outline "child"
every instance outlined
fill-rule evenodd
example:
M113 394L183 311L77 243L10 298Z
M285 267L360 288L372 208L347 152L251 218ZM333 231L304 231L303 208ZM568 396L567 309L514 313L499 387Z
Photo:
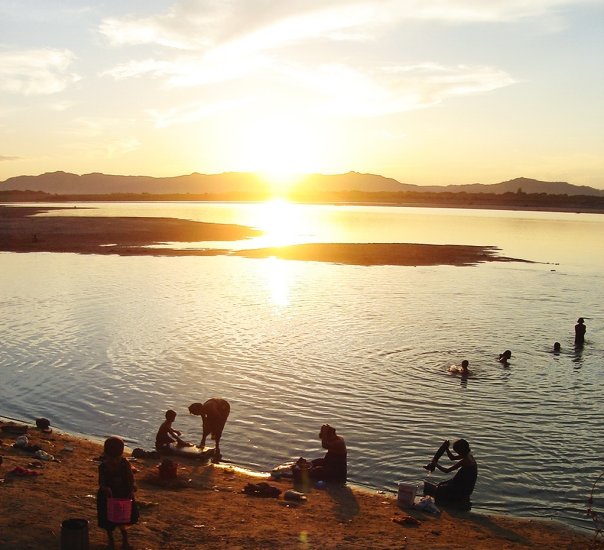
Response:
M168 410L165 414L166 419L161 425L157 433L155 446L157 451L166 453L170 451L174 442L179 446L191 446L180 438L181 432L172 428L172 424L176 417L176 412L172 410Z
M462 378L466 378L470 376L471 372L469 369L469 360L463 360L460 367L453 365L449 368L449 372L453 374L460 374Z
M126 549L132 548L129 544L126 529L126 525L138 523L139 513L138 508L134 499L135 486L133 473L130 464L123 456L124 443L119 437L109 437L104 444L104 453L103 460L99 466L99 489L97 495L97 517L99 526L107 531L108 539L108 548L113 549L114 545L113 532L116 527L120 528L122 539L122 547ZM108 520L107 513L107 505L109 497L132 499L132 504L130 521L126 524L115 524Z

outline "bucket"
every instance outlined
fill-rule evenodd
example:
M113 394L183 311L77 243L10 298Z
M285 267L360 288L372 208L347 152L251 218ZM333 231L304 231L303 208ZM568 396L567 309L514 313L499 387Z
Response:
M398 495L397 497L398 503L404 506L411 506L414 502L417 491L417 484L405 483L401 482L398 486Z
M84 519L75 518L64 520L61 525L61 550L89 550L89 545L88 520Z
M107 499L107 518L111 523L120 524L125 524L130 523L132 511L132 500L123 498L110 498Z

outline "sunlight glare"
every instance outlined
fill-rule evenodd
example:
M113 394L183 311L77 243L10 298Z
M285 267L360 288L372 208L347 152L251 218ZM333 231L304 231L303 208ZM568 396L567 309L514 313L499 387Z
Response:
M289 120L264 119L251 125L242 134L242 141L241 147L242 163L251 171L256 173L267 182L273 196L284 196L291 187L301 180L303 176L317 170L319 166L320 151L316 140L309 129L303 124Z
M263 264L265 269L267 286L270 294L271 303L277 306L286 307L289 305L289 269L292 263L272 257L265 260Z
M308 232L308 228L301 227L302 220L298 209L301 207L285 200L279 198L273 199L262 204L258 212L258 217L253 225L263 232L262 236L254 240L255 246L264 247L283 246L302 242L303 236L302 231Z

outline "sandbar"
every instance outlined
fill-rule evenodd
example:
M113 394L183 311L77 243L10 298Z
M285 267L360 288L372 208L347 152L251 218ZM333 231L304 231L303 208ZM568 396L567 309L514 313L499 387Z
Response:
M40 207L0 206L0 252L43 252L138 256L204 256L229 255L251 258L275 257L289 260L312 261L364 266L384 265L407 266L421 266L444 265L467 266L485 262L527 262L524 260L499 256L497 247L487 246L414 244L404 243L310 243L279 247L235 250L225 244L225 248L187 248L171 247L170 243L236 242L259 236L262 231L242 225L209 223L173 218L141 217L51 216L43 216L46 212L62 208Z

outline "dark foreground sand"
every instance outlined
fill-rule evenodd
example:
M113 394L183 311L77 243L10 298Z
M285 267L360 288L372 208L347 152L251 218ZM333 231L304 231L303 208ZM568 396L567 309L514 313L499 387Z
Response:
M305 244L280 247L233 251L227 247L220 249L183 249L166 247L152 248L167 243L180 243L210 241L236 241L260 235L259 231L245 226L196 222L172 218L36 216L52 209L40 207L14 207L0 206L0 251L15 252L66 252L86 254L103 254L163 256L205 256L230 254L252 258L278 257L283 259L328 262L357 265L396 265L407 266L430 265L452 265L463 266L492 261L526 261L498 256L496 247L488 246L435 245L398 243L350 244Z
M443 511L436 516L423 512L400 509L393 498L382 494L337 487L310 491L306 503L292 503L282 499L250 497L241 492L246 483L260 481L232 469L180 458L177 485L158 486L157 460L145 459L133 462L138 489L137 498L141 506L140 522L130 528L130 541L136 549L162 549L171 550L201 548L224 549L419 549L450 550L461 549L494 550L500 549L583 550L591 547L593 536L568 530L555 523L514 519L509 517ZM58 433L45 434L32 427L29 431L30 443L40 445L61 462L39 462L42 468L33 468L34 458L26 452L12 447L17 435L0 432L0 453L4 458L0 473L0 550L52 549L60 547L61 521L68 518L84 518L90 520L89 537L91 550L105 548L105 532L96 527L97 460L102 448L93 442ZM36 477L19 477L10 473L17 465L42 473ZM420 526L399 525L391 520L408 514L420 520ZM291 481L267 481L283 491L291 488ZM228 444L224 443L223 453L228 453Z

